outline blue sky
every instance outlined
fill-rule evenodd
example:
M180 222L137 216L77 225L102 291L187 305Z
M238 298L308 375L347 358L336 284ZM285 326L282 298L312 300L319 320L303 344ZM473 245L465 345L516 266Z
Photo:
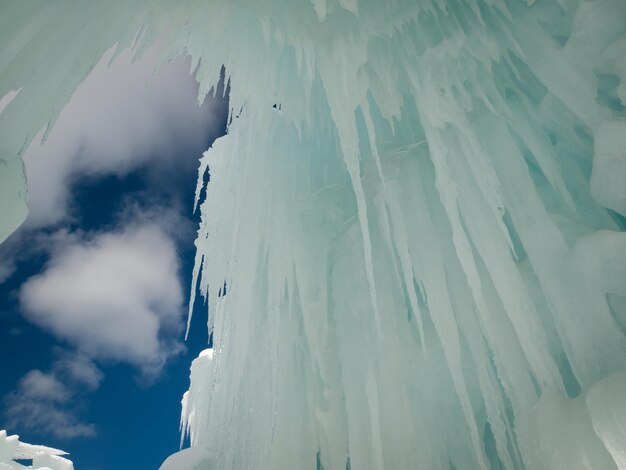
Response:
M159 51L154 49L132 64L128 50L109 66L106 55L67 105L45 145L33 144L24 157L29 182L30 214L25 224L0 247L0 354L3 358L0 379L0 428L21 436L24 441L57 447L69 451L77 469L94 470L154 469L179 446L180 399L188 386L190 362L207 346L206 307L198 302L189 339L183 342L197 219L192 213L198 158L225 129L227 99L208 95L201 107L196 104L197 85L189 73L189 60L183 58L162 67L159 75L151 76Z

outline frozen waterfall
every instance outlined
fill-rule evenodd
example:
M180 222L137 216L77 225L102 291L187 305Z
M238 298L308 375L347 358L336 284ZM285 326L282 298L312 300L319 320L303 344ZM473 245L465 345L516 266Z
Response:
M229 131L200 159L198 198L207 171L206 198L196 201L201 212L194 277L208 303L213 349L193 361L190 388L183 401L182 425L193 446L171 457L162 469L568 469L626 469L626 156L626 3L622 0L186 0L178 2L113 0L102 2L28 0L3 4L0 18L0 92L5 107L0 117L0 240L25 218L27 198L20 154L42 126L53 121L77 85L108 48L133 46L138 55L160 37L167 44L164 59L191 54L202 97L219 79L222 64L231 83Z

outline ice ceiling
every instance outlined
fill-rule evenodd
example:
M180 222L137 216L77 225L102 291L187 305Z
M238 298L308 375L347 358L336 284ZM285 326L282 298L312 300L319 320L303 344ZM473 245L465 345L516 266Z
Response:
M218 81L222 64L231 83L229 134L216 142L200 161L198 195L206 171L210 176L201 212L194 276L207 300L214 347L193 362L190 389L183 401L183 427L191 435L192 447L168 459L163 469L622 469L626 468L626 184L626 3L622 0L399 0L111 1L103 2L26 0L0 6L0 96L14 97L0 117L0 239L4 238L25 218L27 198L20 154L40 128L54 119L103 52L117 43L118 50L133 44L138 54L160 37L166 45L164 61L182 53L193 57L202 96Z

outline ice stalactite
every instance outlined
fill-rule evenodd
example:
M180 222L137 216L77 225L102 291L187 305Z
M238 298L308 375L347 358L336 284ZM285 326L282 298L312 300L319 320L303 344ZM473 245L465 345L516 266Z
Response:
M56 111L68 93L52 99L27 71L53 55L31 31L37 21L56 33L55 17L65 29L52 49L68 36L86 38L66 53L50 79L87 73L90 62L114 43L129 44L142 27L136 47L139 52L157 37L165 38L165 57L191 54L203 96L218 80L222 64L230 81L231 122L227 133L201 158L200 179L208 172L194 277L207 301L214 349L193 364L191 388L184 402L183 428L191 434L192 447L166 465L206 468L440 469L624 468L625 437L620 424L626 397L626 249L624 196L626 96L626 4L619 0L480 0L400 1L350 0L198 2L111 2L78 22L43 10L11 44L18 58L38 51L17 74L9 73L4 61L1 94L22 88L2 115L1 137L11 129L20 143ZM34 103L46 111L34 118L25 107ZM81 2L61 2L57 12Z

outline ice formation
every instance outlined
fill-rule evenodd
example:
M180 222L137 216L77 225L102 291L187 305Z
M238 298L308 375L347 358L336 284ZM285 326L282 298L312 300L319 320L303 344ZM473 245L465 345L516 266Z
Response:
M626 234L626 2L618 0L299 0L50 2L31 0L4 5L0 17L0 96L14 97L0 116L0 150L4 162L0 176L0 240L24 218L26 196L19 153L44 123L53 120L76 86L108 47L133 45L139 53L160 36L169 47L164 58L191 54L202 96L216 83L223 64L230 82L231 122L227 133L201 158L198 197L206 171L210 178L203 200L194 277L208 301L213 350L193 363L190 390L184 401L183 425L193 446L170 458L162 468L277 469L626 469Z
M19 441L19 436L15 435L7 436L6 430L0 430L0 470L23 470L27 469L40 470L74 470L72 462L62 456L67 455L66 452L44 446L27 444Z

